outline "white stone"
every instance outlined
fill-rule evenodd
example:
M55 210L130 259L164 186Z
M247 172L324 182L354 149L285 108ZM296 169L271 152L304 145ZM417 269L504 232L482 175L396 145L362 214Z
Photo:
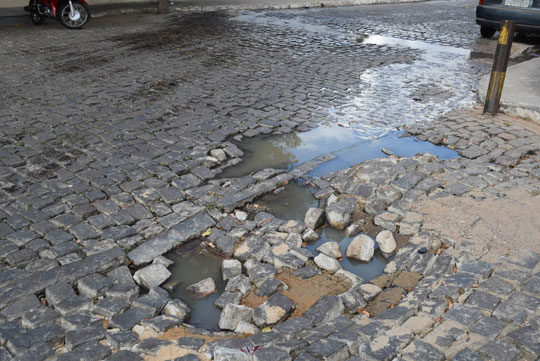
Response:
M317 248L317 251L331 257L336 259L340 257L341 257L341 253L339 243L334 241L330 241L325 243Z
M302 238L303 240L307 242L315 241L319 239L320 238L319 234L312 229L308 229L303 233Z
M152 263L155 264L161 264L165 266L166 267L168 267L175 263L171 260L163 256L157 256Z
M258 333L261 331L256 326L248 322L244 321L240 321L234 331L235 333L244 334L253 334Z
M221 149L214 149L210 151L210 155L220 161L225 161L227 158L226 153Z
M364 297L365 301L369 301L382 291L383 290L379 287L375 285L370 283L365 283L367 284L363 284L358 288L363 297Z
M219 322L219 328L227 330L235 330L235 329L240 321L250 322L252 318L254 309L246 306L230 304L227 304L222 310Z
M321 253L322 254L320 254L314 258L314 260L318 267L327 271L331 273L335 273L338 270L342 268L340 264L337 260L326 255Z
M250 361L251 357L239 349L235 349L223 347L216 347L214 351L214 361Z
M235 218L236 218L240 221L245 221L247 219L248 215L246 212L238 210L236 210L235 213Z
M216 292L216 287L215 283L213 279L209 277L191 285L186 288L186 292L187 291L194 294L198 297L207 297L207 296Z
M232 259L230 260L223 260L222 265L222 276L223 280L228 280L232 278L241 274L242 272L242 266L241 262L237 260Z
M159 263L154 263L135 272L133 278L138 284L150 289L158 287L169 278L171 274L168 270L163 264Z
M352 258L366 262L370 261L374 254L374 248L375 242L371 237L362 234L355 237L347 248L346 252L346 256Z
M304 224L309 228L313 229L313 230L323 225L325 220L324 217L324 210L319 208L309 208L305 215Z
M397 246L394 238L391 232L387 230L382 230L376 237L376 241L378 245L380 250L385 253L389 253L393 252L396 248Z
M140 325L136 325L132 328L132 332L138 336L139 337L141 337L148 328L144 327Z

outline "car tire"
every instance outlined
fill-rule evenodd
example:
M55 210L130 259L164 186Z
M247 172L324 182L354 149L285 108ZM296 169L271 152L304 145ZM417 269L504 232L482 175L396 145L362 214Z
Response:
M481 26L480 29L481 36L484 38L490 38L495 34L496 30L497 29L485 26Z

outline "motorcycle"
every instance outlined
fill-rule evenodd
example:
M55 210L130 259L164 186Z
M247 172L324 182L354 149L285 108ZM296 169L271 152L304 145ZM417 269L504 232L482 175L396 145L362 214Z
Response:
M54 18L67 28L74 29L79 29L87 23L91 16L89 8L86 0L31 0L29 4L25 9L30 14L32 22L36 25L40 25L44 23L47 18Z

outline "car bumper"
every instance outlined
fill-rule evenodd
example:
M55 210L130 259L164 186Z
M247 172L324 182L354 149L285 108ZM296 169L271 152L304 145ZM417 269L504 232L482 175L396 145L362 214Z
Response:
M499 5L495 6L485 5L478 5L476 9L476 23L480 25L496 28L500 28L501 23L506 20L513 20L516 24L516 30L528 32L540 33L540 8L519 8Z

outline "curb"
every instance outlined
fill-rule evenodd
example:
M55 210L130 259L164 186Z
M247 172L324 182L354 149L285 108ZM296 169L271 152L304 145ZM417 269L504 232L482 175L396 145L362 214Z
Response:
M538 93L538 90L533 83L538 80L534 76L531 70L537 68L540 64L540 58L536 58L508 67L506 74L506 79L500 103L500 111L506 114L523 118L534 122L540 125L540 102L534 100L534 95ZM490 74L485 74L480 80L478 86L478 95L482 104L484 105L490 77ZM513 86L517 88L520 97L526 98L524 101L516 100L514 94L508 94L508 92ZM532 98L527 101L528 96Z

